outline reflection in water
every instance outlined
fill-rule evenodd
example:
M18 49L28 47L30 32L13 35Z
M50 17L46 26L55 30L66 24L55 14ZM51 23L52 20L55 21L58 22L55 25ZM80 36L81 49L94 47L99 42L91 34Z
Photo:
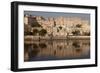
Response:
M85 59L90 58L90 40L52 40L50 41L46 40L43 40L39 41L33 41L33 43L26 42L24 45L25 49L24 47L24 61L37 61L52 60L62 60L67 59L65 60L70 59Z

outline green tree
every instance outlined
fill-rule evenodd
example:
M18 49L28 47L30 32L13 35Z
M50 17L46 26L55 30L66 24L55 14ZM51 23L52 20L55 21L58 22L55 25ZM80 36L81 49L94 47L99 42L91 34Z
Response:
M80 35L80 31L78 30L76 30L71 32L73 33L71 34L76 35Z
M37 21L33 21L35 22L32 22L31 26L34 27L42 27Z
M84 32L83 34L87 36L90 36L90 32Z
M57 32L59 32L59 29L57 27Z
M60 25L59 27L60 31L62 28Z
M41 18L42 20L46 20L42 15Z
M33 29L33 35L37 35L39 33L38 29Z
M24 35L30 35L31 31L31 26L29 25L25 25L24 23Z
M47 32L45 29L43 29L39 31L39 35L41 36L45 36Z
M81 28L82 25L81 24L77 24L76 26L77 28Z
M54 28L56 26L56 22L54 20Z

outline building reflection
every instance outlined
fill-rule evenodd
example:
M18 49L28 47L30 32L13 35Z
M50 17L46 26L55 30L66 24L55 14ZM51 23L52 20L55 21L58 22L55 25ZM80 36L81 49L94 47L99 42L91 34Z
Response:
M50 40L52 41L48 40L41 40L39 41L34 41L30 43L28 42L24 43L24 48L25 46L24 51L24 61L38 61L53 60L62 60L66 59L64 60L71 59L85 59L90 58L90 40Z

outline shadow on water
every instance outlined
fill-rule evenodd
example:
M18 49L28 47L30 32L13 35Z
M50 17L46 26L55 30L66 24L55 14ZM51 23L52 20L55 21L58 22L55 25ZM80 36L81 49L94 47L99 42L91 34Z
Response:
M25 46L24 51L24 60L25 62L30 61L38 61L53 60L63 60L78 59L85 59L90 58L90 40L54 40L50 41L46 40L43 40L39 41L32 41L34 42L29 44L25 43L24 44L24 48Z

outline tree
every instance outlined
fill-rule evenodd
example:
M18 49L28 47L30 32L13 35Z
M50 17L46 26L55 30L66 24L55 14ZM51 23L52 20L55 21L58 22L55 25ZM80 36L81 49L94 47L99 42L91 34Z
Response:
M82 25L81 24L77 24L76 26L77 28L81 28Z
M57 32L59 32L59 29L57 27Z
M44 36L46 35L47 31L44 29L43 29L39 31L39 35Z
M60 31L62 28L60 25L59 27Z
M90 36L90 32L84 32L83 34L87 36Z
M29 25L25 25L24 23L24 35L30 35L31 31L31 26Z
M71 34L76 35L80 35L80 31L78 30L76 30L71 32L73 33Z
M31 25L31 27L42 27L37 21L33 21Z
M46 20L42 15L41 18L42 20Z
M38 31L39 33L38 29L33 29L33 35L37 35Z
M54 28L56 26L56 22L54 20Z

